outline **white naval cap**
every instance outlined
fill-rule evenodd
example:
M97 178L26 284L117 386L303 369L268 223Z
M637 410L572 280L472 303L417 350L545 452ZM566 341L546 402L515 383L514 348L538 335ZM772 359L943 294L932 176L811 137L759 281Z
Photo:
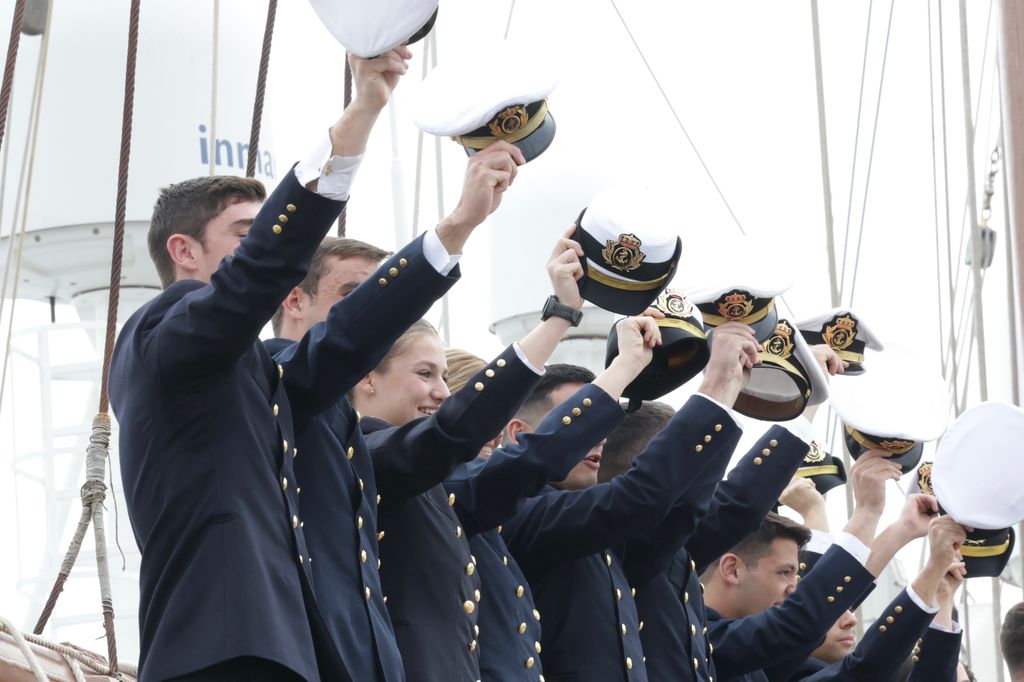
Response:
M547 98L558 83L550 59L534 46L506 40L486 44L477 59L466 56L451 59L438 65L422 83L414 108L414 122L424 132L438 136L451 137L462 145L468 154L481 150L498 140L504 140L518 146L528 162L546 150L554 138L555 122L548 109ZM496 70L496 64L506 66Z
M1014 525L1024 519L1024 451L1020 448L1024 440L1024 410L1011 404L996 402L985 402L969 409L959 416L946 432L937 450L932 470L932 482L939 504L957 522L976 529L995 530Z
M864 372L864 354L865 348L880 352L884 347L882 343L861 318L848 308L833 308L827 313L798 322L797 326L805 340L811 345L828 344L848 365L845 374L856 375Z
M784 293L792 284L792 277L782 265L786 260L778 244L752 235L722 241L719 252L695 254L692 258L688 255L686 272L679 278L693 284L687 288L690 300L701 310L706 327L711 328L733 320L752 327L759 341L763 341L775 333L778 319L775 298Z
M772 421L782 421L796 418L801 415L807 406L819 404L827 400L829 393L828 382L824 372L793 324L785 319L777 319L774 331L762 341L763 350L758 355L761 362L751 369L749 380L738 396L734 405L735 410L749 417ZM710 343L714 343L713 332Z
M362 58L376 57L403 44L416 42L428 33L434 22L438 9L438 0L375 0L371 3L364 0L310 0L313 9L334 37L351 53Z
M883 449L894 453L889 460L900 465L904 474L913 470L920 460L924 443L940 438L947 427L949 413L948 388L940 376L920 368L919 360L911 355L892 350L873 359L874 365L871 372L858 376L837 375L832 379L830 387L832 402L844 425L844 439L854 459L868 450Z
M575 221L577 228L571 238L582 245L584 276L578 283L582 297L604 309L624 315L640 314L656 300L672 279L680 258L682 243L675 225L670 222L673 215L668 199L653 186L638 184L619 184L605 187L596 194Z

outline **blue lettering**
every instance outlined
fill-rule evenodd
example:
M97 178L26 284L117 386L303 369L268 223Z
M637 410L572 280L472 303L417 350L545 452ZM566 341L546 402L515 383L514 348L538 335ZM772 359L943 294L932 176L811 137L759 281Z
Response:
M242 142L236 142L223 138L219 138L214 141L213 147L215 151L215 165L245 170L247 165L249 144ZM273 157L269 151L263 150L258 150L256 156L257 161L256 168L257 174L270 178L275 178L275 165ZM201 123L198 128L200 134L199 141L199 154L200 162L204 165L208 165L210 154L207 127Z

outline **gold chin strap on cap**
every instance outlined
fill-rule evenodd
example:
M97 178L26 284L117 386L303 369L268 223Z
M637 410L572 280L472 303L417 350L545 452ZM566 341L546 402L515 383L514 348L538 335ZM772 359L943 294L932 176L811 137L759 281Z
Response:
M1002 555L1008 550L1010 542L1009 536L1006 541L1000 545L988 547L982 546L977 546L963 545L960 549L962 556L974 558L982 558L998 556Z
M668 277L671 272L656 279L644 281L625 281L613 278L593 268L587 267L587 277L601 284L617 289L628 291L646 291L658 289Z
M886 450L896 455L901 455L907 453L917 445L917 442L907 439L893 439L910 443L905 447L894 448L890 447L885 447L870 440L857 430L847 425L846 430L854 439L857 442L868 450Z
M500 136L452 136L452 139L467 148L479 150L484 149L498 140L502 140L513 144L525 138L537 130L544 121L548 110L546 100L544 100L536 112L527 118L524 124L512 133Z
M841 360L853 363L862 364L864 363L864 355L860 353L856 353L843 350L837 350L833 349Z
M684 320L675 318L666 318L654 320L658 327L667 327L679 329L685 331L698 338L705 339L706 335L700 328Z
M807 467L801 468L796 471L795 476L800 477L808 477L831 474L835 475L839 475L839 468L835 465L821 465L823 466Z
M742 318L730 318L702 311L703 320L707 324L718 326L730 322L738 322L744 324L750 325L763 319L775 308L775 301L773 297L766 306Z

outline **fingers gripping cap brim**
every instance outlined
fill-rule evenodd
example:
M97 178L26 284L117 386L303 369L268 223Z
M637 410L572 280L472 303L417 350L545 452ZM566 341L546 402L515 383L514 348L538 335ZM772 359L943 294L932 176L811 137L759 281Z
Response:
M622 393L623 397L633 400L655 400L660 398L683 385L702 371L707 364L710 356L706 339L696 337L680 329L669 327L662 327L662 344L654 349L652 360L637 377ZM613 326L609 334L606 352L606 368L618 354L617 326Z
M538 157L546 151L553 141L556 131L555 121L549 110L545 116L543 123L532 133L526 137L513 143L522 153L527 163ZM468 157L481 150L464 147Z
M924 443L918 442L909 450L900 454L893 454L887 460L901 467L901 475L905 475L916 469L922 458L924 447ZM844 440L852 458L856 460L869 449L855 439L855 437L843 426L844 435Z

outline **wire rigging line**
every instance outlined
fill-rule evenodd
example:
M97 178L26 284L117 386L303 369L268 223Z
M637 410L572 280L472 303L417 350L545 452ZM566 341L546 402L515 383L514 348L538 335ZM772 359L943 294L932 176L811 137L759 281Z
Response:
M216 175L217 138L216 134L218 106L219 52L219 44L220 0L214 0L212 4L212 54L211 73L210 140L209 175Z
M894 6L895 0L891 0L884 46L875 112L871 138L860 219L849 300L851 306L855 295L865 220L874 155L876 146L877 132L885 78L888 52L890 41Z
M864 90L871 32L873 7L873 0L869 2L867 21L865 32L865 40L858 100L858 107L855 128L855 134L848 200L847 216L844 231L844 242L842 267L840 275L840 301L846 279L847 255L849 251L850 225L852 211L854 184L856 176L856 169L859 152L859 143L864 96Z
M929 98L931 142L932 179L934 231L935 242L936 300L938 304L938 339L941 370L944 379L947 379L947 368L946 355L944 351L944 338L943 331L945 327L942 300L939 210L938 183L938 163L936 151L936 127L934 81L934 60L932 10L932 4L929 0L927 5L928 25ZM922 546L922 563L924 555Z
M633 34L614 0L609 0L622 25L657 88L700 164L742 235L747 234L710 170L702 155L686 129L680 117Z
M504 33L504 39L508 39L514 11L516 6L516 0L511 0L509 12L507 21Z
M254 177L259 147L263 109L271 49L278 1L274 0L269 0L256 84L248 150L246 177Z

